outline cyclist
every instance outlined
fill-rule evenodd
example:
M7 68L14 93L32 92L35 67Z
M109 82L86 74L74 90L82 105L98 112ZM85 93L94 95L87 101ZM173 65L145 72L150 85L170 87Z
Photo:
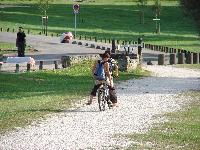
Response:
M109 69L111 76L113 88L109 89L110 99L113 105L114 106L118 106L116 93L115 90L113 82L113 76L117 77L119 76L119 72L117 63L114 59L110 57L108 61L109 63ZM111 53L108 49L107 51L104 52L108 54L111 56Z
M111 56L107 53L104 53L102 56L103 65L106 78L105 80L97 80L96 79L95 84L91 92L91 93L89 101L85 104L89 105L92 104L93 99L96 95L98 89L101 85L102 83L106 82L109 87L112 88L113 86L112 78L111 74L109 70L109 65L108 61L110 57ZM93 77L98 63L98 61L96 61L93 66L92 71L92 72Z

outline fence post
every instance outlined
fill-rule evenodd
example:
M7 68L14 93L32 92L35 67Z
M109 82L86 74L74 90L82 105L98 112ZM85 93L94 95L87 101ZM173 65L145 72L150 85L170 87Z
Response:
M2 68L2 63L0 63L0 73Z
M31 70L31 66L30 63L27 63L27 71L30 71Z
M184 64L184 55L186 54L182 53L178 53L178 64Z
M56 61L54 61L55 67L55 69L58 69L58 62Z
M189 64L193 64L193 53L188 52L186 56L186 63Z
M199 62L199 58L198 53L193 53L193 64L198 64Z
M164 65L165 63L165 55L163 54L159 54L158 57L158 65Z
M174 53L177 53L177 49L174 49Z
M200 53L196 54L198 55L198 61L199 59L198 64L200 64Z
M16 64L16 68L15 73L18 73L19 71L19 64Z
M173 53L171 53L170 56L170 65L176 64L176 55Z
M43 61L40 61L39 68L39 70L42 70L43 68Z
M116 49L115 39L112 39L112 48L111 52L114 53L115 53Z

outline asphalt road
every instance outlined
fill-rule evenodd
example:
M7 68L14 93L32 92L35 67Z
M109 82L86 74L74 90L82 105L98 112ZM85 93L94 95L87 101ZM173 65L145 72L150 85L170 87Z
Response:
M32 57L36 60L56 59L60 59L62 56L67 55L78 55L93 54L97 54L102 53L105 51L94 48L90 48L90 45L93 44L96 46L98 45L102 47L102 46L106 47L111 48L111 44L91 41L86 41L82 40L83 45L72 44L71 42L69 43L60 43L60 37L54 37L38 35L27 35L26 40L28 45L32 47L37 50L39 51L37 52L29 52L24 55ZM4 32L0 32L0 42L2 42L15 43L16 39L16 33ZM143 49L142 52L144 60L145 61L149 60L149 57L153 61L157 59L157 55L162 52L157 52L145 49ZM137 54L137 47L135 47L132 52ZM85 46L85 42L89 44L89 46ZM121 48L122 52L125 48Z
M26 39L27 45L29 45L38 50L40 52L30 52L25 54L26 56L30 56L34 58L35 60L42 59L59 59L64 55L76 55L89 54L93 54L104 53L102 52L104 51L93 48L90 48L83 45L81 46L76 44L66 43L60 43L60 38L58 37L53 37L37 35L27 35ZM0 42L4 42L15 43L16 39L16 33L2 32L0 34ZM88 41L87 43L91 44L93 43L94 44L96 42ZM111 46L110 44L108 45L109 44L106 45L107 47ZM85 44L86 42L82 43Z

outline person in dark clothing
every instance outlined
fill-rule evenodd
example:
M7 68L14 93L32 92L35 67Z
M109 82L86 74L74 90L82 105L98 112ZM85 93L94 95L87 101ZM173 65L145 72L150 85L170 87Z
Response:
M23 33L23 28L21 27L19 27L19 32L17 33L16 46L18 49L18 57L24 57L26 42L25 36L26 38L26 36L24 32Z

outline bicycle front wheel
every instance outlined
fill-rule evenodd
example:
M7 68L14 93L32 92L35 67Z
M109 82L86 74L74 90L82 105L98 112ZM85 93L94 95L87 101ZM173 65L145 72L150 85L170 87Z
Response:
M105 99L105 92L103 90L99 89L98 94L98 98L99 110L101 111L105 111L106 100Z

